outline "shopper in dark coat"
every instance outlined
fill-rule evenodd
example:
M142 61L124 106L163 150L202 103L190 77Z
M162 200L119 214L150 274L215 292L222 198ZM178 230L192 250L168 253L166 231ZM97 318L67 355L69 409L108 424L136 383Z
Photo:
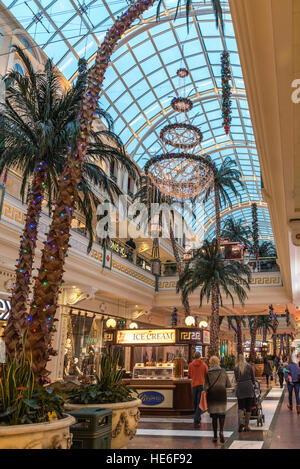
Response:
M220 362L217 356L212 356L209 361L210 368L205 378L204 389L207 393L207 397L208 411L212 419L214 435L213 441L217 442L218 421L219 421L220 431L220 442L224 444L224 436L223 432L225 420L227 404L227 395L226 388L231 388L231 384L225 370L220 367Z
M238 410L239 428L239 432L246 431L250 431L249 425L251 413L251 407L255 396L254 389L255 379L253 369L251 365L247 363L243 355L239 355L237 365L234 370L235 377L236 381L236 396L238 400Z
M269 385L269 380L273 375L273 362L272 362L266 358L264 360L264 365L263 376L266 376L266 383L268 387Z

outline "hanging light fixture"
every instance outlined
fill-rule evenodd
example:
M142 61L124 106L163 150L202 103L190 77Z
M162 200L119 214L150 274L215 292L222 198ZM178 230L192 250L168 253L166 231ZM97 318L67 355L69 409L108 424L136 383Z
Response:
M130 329L138 329L138 324L135 322L131 322L129 326Z
M185 322L186 326L190 327L194 327L195 325L195 318L192 316L188 316L185 318Z
M205 329L209 326L208 325L207 321L201 321L199 326L201 327L199 328Z
M116 328L116 324L117 324L115 319L111 318L107 320L106 323L106 327L111 329L115 329Z

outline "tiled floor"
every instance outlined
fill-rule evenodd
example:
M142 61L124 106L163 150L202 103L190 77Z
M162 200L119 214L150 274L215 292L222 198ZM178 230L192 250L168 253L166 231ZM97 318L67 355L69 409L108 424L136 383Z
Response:
M245 449L280 448L300 448L300 416L287 410L286 405L286 395L283 406L281 407L283 392L277 385L268 390L264 384L261 387L264 399L262 404L265 421L263 427L258 427L255 420L250 421L251 432L238 434L237 429L237 411L236 400L232 396L228 400L224 434L226 442L224 447L231 449ZM212 443L213 434L210 416L206 413L202 417L201 427L194 429L193 424L193 416L175 417L141 417L136 437L128 444L128 449L200 449L219 449L224 446L219 443Z
M281 408L277 419L272 432L272 436L270 446L269 444L270 449L300 449L300 414L296 414L295 403L294 404L294 410L290 411L287 407L288 401L288 393L286 392L284 401Z

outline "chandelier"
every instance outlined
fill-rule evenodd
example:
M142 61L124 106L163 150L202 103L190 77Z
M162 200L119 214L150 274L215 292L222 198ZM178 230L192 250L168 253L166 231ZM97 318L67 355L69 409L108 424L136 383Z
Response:
M187 153L169 153L157 156L149 160L145 167L145 172L152 182L159 190L162 193L170 197L184 200L191 199L207 189L213 182L214 176L214 164L209 160L203 157Z
M203 138L202 132L196 127L190 124L177 122L173 124L166 126L160 131L160 138L162 142L173 147L173 148L183 150L179 153L165 153L150 159L145 166L145 171L146 175L160 192L172 198L183 200L193 199L204 191L213 183L214 177L214 165L209 157L200 156L184 151L200 146ZM192 101L184 97L172 98L171 104L172 108L180 113L186 113L192 109L193 105ZM179 78L184 79L188 76L188 72L184 67L176 71Z
M160 133L160 139L166 144L171 146L175 148L188 149L194 148L196 146L201 144L203 137L202 132L197 128L189 124L181 123L177 123L166 126L162 129Z

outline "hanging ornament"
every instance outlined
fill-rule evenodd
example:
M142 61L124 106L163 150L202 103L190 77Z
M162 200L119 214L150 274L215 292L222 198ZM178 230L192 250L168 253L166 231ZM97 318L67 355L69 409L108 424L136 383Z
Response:
M184 112L184 113L188 112L193 108L193 104L191 100L187 98L183 97L180 97L176 98L176 97L172 99L171 104L172 107L175 111L180 112Z
M187 77L189 73L187 69L183 68L179 68L181 69L178 69L176 73L178 77L182 78L186 78Z
M230 81L232 80L231 67L230 69L229 51L223 51L221 58L221 66L222 88L222 106L223 126L227 135L229 134L231 122L232 121L231 110L232 103L231 98L232 94Z

